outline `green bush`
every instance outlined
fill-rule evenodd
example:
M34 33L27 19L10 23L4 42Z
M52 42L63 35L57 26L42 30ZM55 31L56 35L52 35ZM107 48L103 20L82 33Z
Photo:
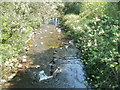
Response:
M67 26L70 30L67 31L66 34L76 41L76 45L82 52L81 59L82 57L82 59L86 65L87 72L90 78L88 79L93 82L92 83L92 84L94 87L105 88L118 88L119 84L117 83L119 82L120 66L119 58L120 58L118 50L118 46L119 38L120 38L118 28L119 28L118 24L118 20L116 20L108 16L104 15L103 17L99 18L98 17L91 19L84 18L81 24L80 17L80 16L78 15L66 15L63 19L64 22L63 25Z
M119 20L120 13L119 8L119 3L103 2L87 2L89 3L82 2L80 5L80 12L78 15L72 14L68 14L63 17L62 24L67 30L65 34L69 37L75 41L75 45L81 50L81 57L86 66L86 70L88 75L88 78L87 78L92 87L101 88L120 88L119 86L120 68L120 51L119 53L120 47L120 43Z
M2 3L0 4L1 6L1 15L2 13L0 20L1 24L0 29L1 27L1 39L0 37L1 42L0 45L1 49L0 47L0 52L2 59L1 61L4 62L9 59L11 58L15 58L19 56L19 54L24 52L25 50L24 48L27 44L29 37L30 39L30 35L32 32L33 28L28 22L26 18L25 20L25 14L26 16L30 13L27 13L26 7L25 10L20 9L21 5L22 6L26 6L26 4L22 4L22 2L20 7L19 5L17 8L17 4L13 3ZM19 11L18 9L19 7ZM23 14L24 12L24 16Z
M29 46L28 43L31 38L33 34L40 25L44 23L44 22L52 17L57 17L59 14L57 10L56 10L58 6L60 6L63 4L53 3L40 3L34 2L36 3L26 2L0 2L0 38L0 71L1 71L0 75L0 79L5 79L6 75L9 77L10 73L15 71L16 67L17 69L18 64L20 64L20 60L16 58L23 56L25 54L26 50ZM13 66L8 66L11 65Z
M65 1L64 6L63 10L65 15L68 14L79 14L80 12L80 7L81 3L77 2L66 2Z
M2 57L2 60L0 60L1 61L6 61L8 59L13 58L17 56L19 56L19 54L25 51L24 47L28 46L27 45L28 40L31 38L32 31L36 29L37 29L37 27L44 23L44 22L52 17L60 15L59 14L57 10L56 10L58 6L60 6L63 4L59 3L34 3L28 2L30 3L22 2L1 2L0 5L0 10L1 14L0 21L0 27L1 31L0 38L0 57Z

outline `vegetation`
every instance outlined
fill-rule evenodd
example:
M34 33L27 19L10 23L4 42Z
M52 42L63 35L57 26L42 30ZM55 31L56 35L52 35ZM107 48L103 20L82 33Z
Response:
M76 7L74 11L71 13L65 14L64 19L63 17L62 25L67 29L66 34L68 36L75 41L76 45L82 52L82 57L81 57L83 61L86 65L87 75L88 73L89 78L87 78L90 82L92 86L92 87L99 88L120 88L119 86L120 68L120 51L119 53L120 47L119 48L120 43L119 20L118 21L120 14L119 7L119 3L103 2L91 3L93 2L87 3L83 3L85 2L81 3L74 3L75 4L67 3L68 5L64 8L69 8L71 4L73 8L75 6ZM78 5L79 4L80 8L79 6L80 13L73 12L77 10L78 12ZM65 12L69 11L69 9L65 9Z
M47 20L52 17L60 15L59 14L56 9L58 8L57 7L62 5L63 4L53 3L34 3L16 2L10 3L12 2L1 2L0 5L0 10L1 14L0 21L0 33L1 31L0 38L0 63L1 75L0 73L1 79L4 79L5 77L6 74L7 76L10 72L14 71L12 72L16 71L14 70L15 66L18 66L20 61L17 58L24 55L26 50L29 46L28 45L29 40L30 40L33 33L37 28L39 26Z
M91 85L96 88L116 88L114 89L120 88L119 84L120 70L120 36L119 27L120 19L119 21L120 13L120 2L116 3L110 2L91 2L87 3L83 2L80 3L76 2L73 3L71 2L61 3L27 3L23 2L15 3L17 2L12 3L8 2L3 2L1 3L0 4L0 11L1 15L0 20L0 63L1 74L0 72L1 79L5 79L5 75L13 71L15 71L14 67L15 67L19 64L20 60L16 58L23 56L25 52L28 47L28 43L32 36L34 31L44 22L52 17L60 16L61 14L65 17L62 17L62 21L61 23L67 30L65 34L69 37L73 39L74 39L76 47L78 47L82 53L81 57L86 66L87 73L89 77L90 78L87 78Z

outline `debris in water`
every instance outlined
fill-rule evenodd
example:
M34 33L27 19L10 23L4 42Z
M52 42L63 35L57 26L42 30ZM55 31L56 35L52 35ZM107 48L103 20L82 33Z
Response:
M59 73L63 70L59 67L53 72L52 76L54 76L58 73Z
M45 80L53 77L54 76L47 76L44 72L43 70L39 72L39 77L40 77L39 81Z

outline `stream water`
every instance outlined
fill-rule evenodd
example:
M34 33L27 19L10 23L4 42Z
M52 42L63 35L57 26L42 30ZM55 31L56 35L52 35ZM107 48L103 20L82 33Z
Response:
M19 71L15 77L10 81L9 82L13 84L8 87L11 88L87 88L87 87L84 83L86 76L84 69L84 65L81 61L80 57L78 57L79 51L74 45L72 40L66 40L62 32L61 33L61 29L58 28L54 25L43 25L36 31L34 32L35 36L32 40L32 46L31 50L27 53L27 55L33 62L32 66L33 65L36 65L36 67L32 68L32 67L25 70Z

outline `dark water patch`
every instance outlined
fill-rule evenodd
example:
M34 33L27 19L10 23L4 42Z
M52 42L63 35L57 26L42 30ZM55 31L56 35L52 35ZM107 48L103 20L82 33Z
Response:
M11 88L51 88L87 88L87 87L84 83L86 76L84 69L84 65L81 61L81 60L78 56L79 51L74 45L71 41L64 41L63 37L64 37L61 31L53 25L43 25L41 28L36 31L36 35L32 42L33 44L31 51L28 52L27 55L33 62L33 63L31 66L31 67L25 70L19 71L15 77L14 77L11 81L7 82L12 84L8 87ZM34 65L38 65L38 67L32 67L32 66L36 66Z

